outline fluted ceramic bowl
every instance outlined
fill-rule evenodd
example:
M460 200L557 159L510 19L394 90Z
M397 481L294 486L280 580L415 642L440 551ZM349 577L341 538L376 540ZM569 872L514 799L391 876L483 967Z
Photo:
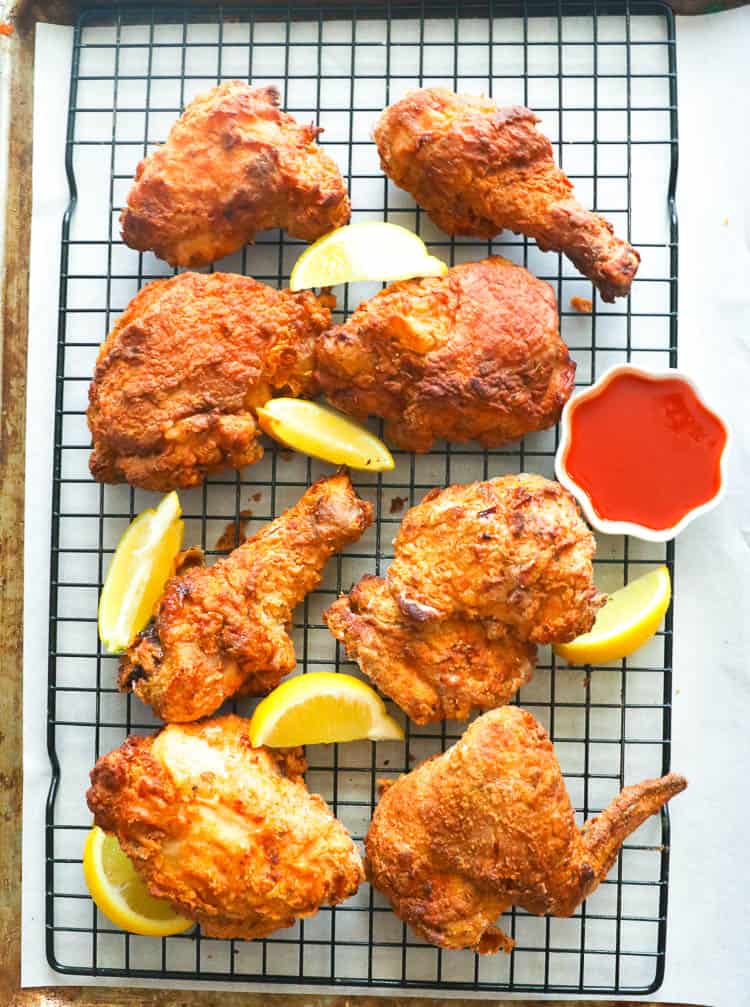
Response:
M570 399L565 405L560 420L561 437L555 458L555 470L558 481L578 500L588 521L593 528L607 535L628 535L652 542L663 542L673 539L698 517L708 512L718 505L726 493L727 465L731 434L728 426L707 402L692 379L682 371L675 369L652 371L629 364L613 365L606 370L596 382ZM726 439L720 459L720 480L718 489L711 499L691 509L673 526L662 529L653 529L635 522L605 519L598 515L588 494L569 473L565 464L565 459L571 440L571 412L584 400L597 396L617 375L628 373L656 382L680 378L690 387L701 404L718 422L726 433Z

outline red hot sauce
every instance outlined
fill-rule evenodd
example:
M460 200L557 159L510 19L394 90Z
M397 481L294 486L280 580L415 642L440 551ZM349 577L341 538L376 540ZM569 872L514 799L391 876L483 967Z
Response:
M570 443L563 462L571 478L586 491L597 514L604 520L633 522L657 531L673 527L691 510L713 499L721 486L721 458L727 439L727 430L721 420L703 405L690 385L680 377L650 379L631 372L619 372L595 394L572 403L570 418Z

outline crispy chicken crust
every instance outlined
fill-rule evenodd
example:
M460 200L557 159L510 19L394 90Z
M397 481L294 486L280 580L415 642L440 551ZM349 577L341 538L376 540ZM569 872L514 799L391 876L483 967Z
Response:
M376 685L402 708L415 723L424 724L445 719L467 719L474 707L484 710L506 703L531 678L537 650L504 627L460 618L449 618L439 622L418 623L404 615L381 577L364 576L348 595L341 596L322 616L332 634L344 644L347 654Z
M562 251L582 274L590 278L606 302L628 294L641 256L630 244L616 237L611 224L599 215L584 208L573 196L573 185L555 164L550 140L537 129L538 117L527 108L518 106L498 108L493 101L480 97L462 96L440 87L412 91L382 113L374 132L383 170L400 188L407 190L440 228L450 235L465 235L489 239L506 229L533 237L542 250Z
M360 419L372 414L386 418L385 436L403 450L428 451L438 438L460 443L474 438L485 446L495 447L555 424L573 389L575 366L560 335L556 300L551 286L500 256L456 266L441 277L409 280L393 284L360 305L348 321L324 333L317 344L316 377L332 404Z
M571 495L558 484L535 475L519 475L432 491L405 515L394 543L394 559L384 578L366 576L322 614L332 634L343 643L348 657L417 723L424 724L448 718L466 719L474 707L485 710L506 704L531 677L536 661L536 643L564 642L590 629L604 598L594 587L592 561L596 543Z
M625 788L603 813L588 821L579 831L551 741L542 726L526 711L509 706L481 715L447 753L429 759L385 789L366 837L366 869L370 882L389 899L397 915L433 945L451 949L471 948L483 954L512 949L513 941L494 925L499 915L515 904L536 915L570 916L607 875L625 838L688 784L684 778L674 774Z
M404 615L420 623L456 616L498 622L513 629L520 638L534 643L566 642L591 629L597 611L607 598L594 587L592 562L596 541L584 522L573 497L557 483L530 473L432 490L404 516L394 546L394 559L386 574L387 585Z
M330 300L305 292L280 291L241 275L185 273L148 284L134 297L101 348L89 392L88 421L94 444L89 466L95 479L104 482L126 481L135 486L164 492L201 483L206 475L228 466L236 469L261 459L263 452L254 410L277 392L313 397L318 391L312 372L315 339L330 323Z
M302 749L274 750L251 747L246 722L234 715L195 724L170 725L151 737L129 737L120 748L100 758L93 770L87 800L97 825L115 835L154 896L168 900L179 913L198 922L207 936L251 940L293 925L298 918L314 915L322 904L336 905L354 893L364 878L362 862L349 835L320 796L308 793L302 775L306 767Z
M295 505L210 568L196 565L168 581L153 622L139 635L120 660L119 681L120 691L133 691L165 721L189 722L214 713L226 699L237 693L260 695L269 691L296 666L296 658L289 632L293 608L319 584L327 559L361 536L372 521L372 506L356 496L347 473L343 471L314 483Z
M240 81L231 80L195 98L172 127L166 142L141 162L120 219L123 239L129 247L142 251L151 250L174 266L198 267L215 261L254 241L256 233L278 227L305 241L313 241L350 220L350 204L344 183L335 161L314 142L322 129L313 125L301 125L279 109L279 92L273 87L252 87Z

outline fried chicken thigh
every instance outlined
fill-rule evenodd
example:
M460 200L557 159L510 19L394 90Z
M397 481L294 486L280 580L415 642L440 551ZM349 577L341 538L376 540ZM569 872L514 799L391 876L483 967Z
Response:
M432 491L405 515L394 544L394 559L387 572L387 585L403 613L419 623L456 616L498 622L513 629L520 638L535 643L566 642L591 629L597 611L606 599L594 587L592 563L596 541L584 522L572 495L557 483L534 474L520 474Z
M343 643L348 657L419 725L447 718L466 719L474 707L485 710L505 704L530 679L536 662L536 643L564 642L590 629L598 609L606 599L594 587L592 561L596 541L583 521L573 497L557 483L535 475L520 475L433 491L405 515L394 545L394 559L384 578L366 576L322 614L332 634Z
M315 339L330 323L329 300L306 292L279 291L242 275L185 273L148 284L134 297L101 348L89 392L88 422L94 442L89 468L96 479L105 483L126 481L135 486L161 491L200 484L206 475L228 466L236 469L258 460L263 455L254 409L268 401L275 392L312 396L318 392L312 371Z
M322 130L312 125L301 125L279 109L279 93L274 87L252 87L238 80L224 83L195 98L173 126L166 142L140 163L120 219L123 239L129 247L142 251L151 250L174 266L197 267L215 261L254 241L256 233L280 226L293 236L310 242L349 221L351 204L336 162L314 142Z
M345 471L314 483L295 505L212 567L195 566L168 581L153 622L139 635L120 660L119 683L121 691L133 691L165 721L190 722L215 712L226 699L237 693L261 695L275 687L283 676L295 668L296 658L289 632L293 608L319 585L325 564L332 555L359 538L372 520L372 506L358 498Z
M529 109L518 106L499 108L487 98L458 95L441 87L413 91L383 112L373 132L384 172L424 208L438 227L452 235L464 235L490 239L504 229L532 237L542 250L562 251L583 275L591 279L606 302L628 294L640 260L638 252L627 242L616 237L611 224L598 214L587 210L575 199L571 182L554 163L551 142L537 129L538 117Z
M542 726L528 713L516 707L503 707L480 716L449 751L426 761L388 787L379 802L366 839L366 869L371 883L389 899L397 915L433 945L451 949L469 948L484 953L511 949L514 942L493 924L501 914L515 904L535 915L569 916L608 874L625 839L644 821L687 785L684 778L674 774L625 788L604 811L579 830L552 743Z
M560 336L556 301L551 286L500 256L456 266L440 277L399 281L360 305L347 322L324 333L318 343L316 377L332 404L363 420L369 413L386 418L386 437L402 449L427 452L437 438L460 443L474 438L486 446L498 446L554 424L573 389L575 367Z
M508 629L458 617L430 623L415 622L401 612L384 579L366 575L350 592L337 600L324 614L324 619L332 634L343 643L350 659L357 661L362 671L419 725L447 718L466 719L474 707L485 710L506 703L531 677L535 661L535 648L519 639Z
M361 860L349 835L320 796L308 793L302 775L306 767L301 749L275 750L251 747L246 722L234 715L190 725L170 725L151 737L129 737L120 748L99 759L92 773L87 799L97 825L114 834L155 897L167 899L179 913L198 922L207 937L253 939L293 925L298 918L312 916L323 904L336 905L354 893L364 878Z

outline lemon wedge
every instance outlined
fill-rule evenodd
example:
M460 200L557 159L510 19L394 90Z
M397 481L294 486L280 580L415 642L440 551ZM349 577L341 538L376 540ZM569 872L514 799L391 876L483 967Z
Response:
M173 491L163 499L157 508L144 511L131 523L119 542L106 578L100 598L98 614L99 635L104 645L110 653L119 653L125 649L146 625L173 569L175 559L181 548L184 530L178 494Z
M331 408L307 400L279 397L269 401L257 410L259 424L264 432L287 446L325 461L361 470L378 471L393 470L395 462L390 452L382 441L354 420Z
M383 701L371 687L353 676L328 672L315 672L290 679L275 689L257 706L249 725L250 740L253 746L288 747L311 744L342 742L364 739L376 741L389 740L402 740L404 736L401 726L387 714Z
M360 281L393 281L415 277L444 275L448 267L442 260L430 255L422 239L412 232L398 225L381 221L367 221L338 228L320 238L303 252L295 264L290 279L290 289L294 291Z
M137 873L131 861L122 850L116 837L94 825L88 835L84 849L83 866L85 879L91 895L98 908L112 923L126 931L141 935L160 937L182 932L192 927L194 922L176 914L167 900L154 898L149 892L145 883Z
M665 565L638 578L612 594L598 613L591 631L578 637L569 643L555 645L554 652L571 664L600 664L623 658L635 652L655 634L668 608L671 597L671 584L668 570Z

